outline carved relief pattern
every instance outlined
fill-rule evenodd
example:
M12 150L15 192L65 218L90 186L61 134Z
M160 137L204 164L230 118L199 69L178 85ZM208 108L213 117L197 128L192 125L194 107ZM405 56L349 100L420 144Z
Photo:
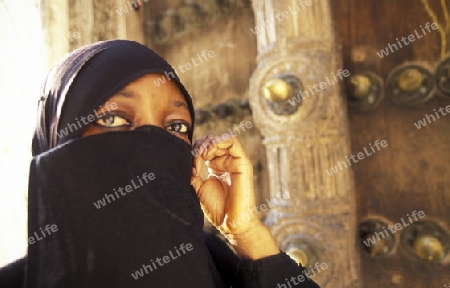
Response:
M69 0L69 10L70 32L78 32L80 36L79 38L74 38L71 42L70 51L93 42L91 36L92 38L94 27L94 5L92 1L88 0Z
M119 35L121 31L120 26L126 24L123 23L126 16L121 16L115 11L122 6L127 3L121 1L113 0L108 1L94 1L94 16L93 14L95 28L92 35L93 41L100 41L118 38L123 35Z
M282 250L286 250L293 243L304 242L309 243L311 247L318 256L312 263L307 264L308 269L310 264L313 268L316 262L327 264L328 269L316 274L313 279L323 287L335 288L335 286L328 286L327 282L331 279L338 279L346 287L359 287L357 282L358 276L357 266L358 262L354 262L349 259L357 257L356 247L352 246L345 240L352 231L353 222L349 221L342 221L348 219L347 213L339 213L317 216L292 217L292 215L281 213L281 217L276 225L271 228L274 235ZM329 229L333 227L336 229Z
M438 24L439 29L438 31L440 35L441 39L441 51L440 55L441 59L445 59L445 55L448 50L447 47L448 45L447 40L447 36L449 36L450 30L450 14L448 5L445 0L440 0L440 4L444 20L441 23L439 20L437 14L431 7L429 0L420 0L423 6L425 11L430 17L433 22Z
M327 263L330 269L318 274L314 279L323 287L359 287L359 258L356 240L356 223L354 185L352 169L345 168L329 175L326 171L350 154L350 144L346 106L340 91L340 83L331 84L326 88L304 97L297 111L291 115L278 115L272 112L266 100L262 95L261 88L267 81L281 74L291 74L299 78L305 92L316 83L324 82L339 70L340 62L337 58L329 1L313 1L311 6L300 7L298 13L290 15L281 22L274 21L274 25L266 25L257 36L258 46L258 65L250 81L250 101L255 122L265 138L263 143L266 147L270 181L270 189L272 197L288 192L291 198L280 201L271 210L267 217L266 221L281 247L284 251L298 243L308 243L308 250L317 256L318 261ZM296 5L300 5L300 1L266 1L260 0L253 2L256 24L261 27L278 12L289 11Z

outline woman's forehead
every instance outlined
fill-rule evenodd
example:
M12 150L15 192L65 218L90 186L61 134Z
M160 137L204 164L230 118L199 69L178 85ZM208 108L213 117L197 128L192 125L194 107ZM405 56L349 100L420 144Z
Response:
M183 97L182 92L176 82L171 80L167 80L163 83L159 82L159 80L166 76L162 74L147 74L127 84L124 88L134 87L138 86L141 89L145 88L146 89L164 91L170 92L172 94L178 94Z

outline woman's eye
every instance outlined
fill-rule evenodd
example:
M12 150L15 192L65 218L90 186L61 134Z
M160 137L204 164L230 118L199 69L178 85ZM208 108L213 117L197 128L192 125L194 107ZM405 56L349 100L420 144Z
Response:
M130 125L130 122L121 116L117 115L109 114L111 115L106 115L98 119L95 123L98 125L105 127L121 127Z
M183 134L188 134L190 130L189 126L187 124L183 123L174 123L169 125L168 124L167 128L170 132L171 131Z

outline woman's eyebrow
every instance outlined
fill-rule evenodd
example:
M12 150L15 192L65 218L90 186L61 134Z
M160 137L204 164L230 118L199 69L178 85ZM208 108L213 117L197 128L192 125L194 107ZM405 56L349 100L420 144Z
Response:
M172 104L176 107L182 107L188 110L189 110L187 103L186 103L183 101L173 101Z
M131 91L123 90L118 91L116 94L122 96L126 98L131 98L135 97L135 93Z
M135 98L136 96L136 95L133 91L121 90L117 92L116 95L118 95L122 96L126 98ZM185 110L189 110L189 108L186 102L182 101L175 100L171 103L176 107L181 107L187 109Z

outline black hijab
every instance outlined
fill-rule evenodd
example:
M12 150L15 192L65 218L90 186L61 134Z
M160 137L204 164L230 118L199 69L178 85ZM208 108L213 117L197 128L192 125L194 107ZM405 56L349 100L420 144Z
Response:
M204 241L203 226L203 216L198 199L190 183L192 164L191 146L163 129L155 126L143 126L133 131L117 132L81 137L84 126L63 137L58 136L59 130L96 109L117 91L132 81L148 73L173 73L174 79L185 96L193 119L194 113L191 99L170 65L154 52L142 45L132 41L117 40L98 43L81 48L71 53L52 69L43 88L39 108L39 123L33 141L33 160L30 167L28 233L29 239L26 287L223 287L223 283Z
M131 82L147 74L160 73L171 79L178 85L186 100L190 111L192 121L195 120L193 104L190 95L180 81L173 68L159 55L147 47L134 41L122 40L111 40L88 45L71 52L59 63L51 69L42 88L38 111L38 124L33 139L32 150L33 156L37 155L67 141L81 136L87 125L78 125L78 129L73 128L71 132L66 134L60 132L65 128L80 121L81 117L87 117L115 93ZM188 137L192 140L192 134Z

